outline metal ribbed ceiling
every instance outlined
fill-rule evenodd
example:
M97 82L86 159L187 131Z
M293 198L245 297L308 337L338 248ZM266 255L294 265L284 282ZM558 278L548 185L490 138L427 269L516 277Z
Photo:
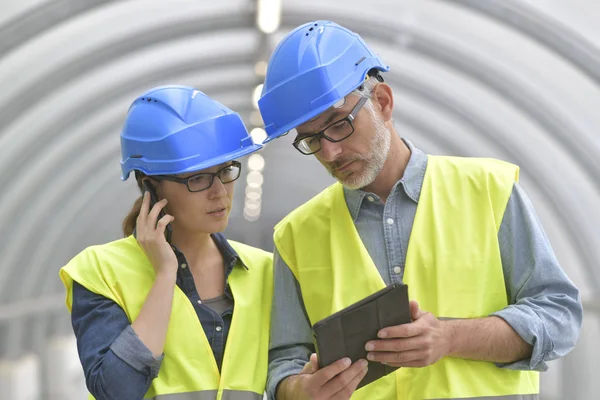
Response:
M3 228L0 249L0 356L11 357L42 346L48 334L70 331L57 271L67 260L88 245L120 238L120 222L138 193L134 183L119 181L119 130L131 99L151 86L173 83L192 85L241 113L250 127L257 122L251 94L262 78L255 73L255 64L265 58L285 32L311 19L331 19L361 34L392 68L385 76L396 96L395 118L399 132L430 153L498 157L521 165L521 181L530 195L564 268L581 289L588 311L600 310L600 136L600 46L600 5L591 0L572 1L568 7L560 1L466 0L359 1L355 0L283 1L280 30L269 36L256 29L256 7L252 0L190 1L4 0L0 8L0 183L0 224ZM298 155L290 145L291 138L284 138L266 145L261 217L252 223L242 218L245 180L238 181L234 210L228 232L231 238L270 249L272 226L288 212L333 181L313 158Z

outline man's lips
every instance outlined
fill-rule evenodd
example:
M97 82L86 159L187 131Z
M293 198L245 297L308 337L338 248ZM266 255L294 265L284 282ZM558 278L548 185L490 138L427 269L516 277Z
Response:
M333 172L340 172L346 170L350 165L354 163L354 160L352 160L339 167L333 169Z

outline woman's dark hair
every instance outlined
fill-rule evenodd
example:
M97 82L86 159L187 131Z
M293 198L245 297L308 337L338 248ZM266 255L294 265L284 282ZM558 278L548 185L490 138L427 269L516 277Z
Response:
M123 233L125 237L132 235L136 225L137 218L140 212L143 200L143 196L140 196L134 203L132 207L127 215L124 219L122 223L122 227ZM143 192L142 180L147 176L138 171L135 171L135 178L137 182L139 189Z

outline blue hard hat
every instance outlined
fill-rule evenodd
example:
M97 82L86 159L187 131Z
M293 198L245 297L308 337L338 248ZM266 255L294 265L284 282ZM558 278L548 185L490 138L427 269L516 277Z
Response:
M228 108L192 87L171 85L154 88L139 96L131 105L121 134L121 153L122 180L126 180L132 170L138 170L147 175L171 175L197 171L224 163L259 150L262 146L254 143L239 115Z
M270 58L261 97L258 103L268 137L265 142L272 140L322 113L361 85L370 70L388 71L389 67L374 53L359 35L331 21L313 21L296 28L281 41Z

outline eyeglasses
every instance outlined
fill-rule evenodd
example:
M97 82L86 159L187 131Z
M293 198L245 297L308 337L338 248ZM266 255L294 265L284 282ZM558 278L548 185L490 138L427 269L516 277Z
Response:
M354 133L353 121L360 110L368 100L368 97L361 97L361 98L348 116L329 125L321 131L316 133L302 136L298 138L293 142L293 146L304 155L311 155L321 150L321 139L325 139L333 143L342 141L346 139Z
M234 160L231 165L226 166L216 172L212 173L209 172L196 174L185 178L181 178L169 175L156 175L151 177L160 180L165 180L185 184L190 192L198 192L206 190L212 186L215 177L218 177L223 184L232 182L238 179L241 173L241 164Z

